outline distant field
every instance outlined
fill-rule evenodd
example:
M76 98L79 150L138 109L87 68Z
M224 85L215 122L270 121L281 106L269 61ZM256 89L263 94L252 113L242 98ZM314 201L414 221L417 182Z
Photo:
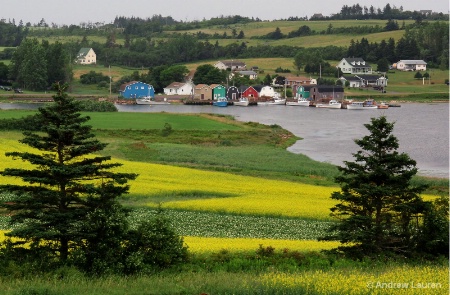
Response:
M222 34L226 32L228 36L232 36L232 30L235 29L238 33L241 29L247 38L255 36L262 36L274 31L278 27L283 34L285 34L296 30L302 26L307 26L312 30L318 32L326 30L331 23L333 28L354 27L376 27L374 26L385 27L387 20L334 20L332 21L274 21L254 22L246 24L235 24L227 26L214 26L206 28L195 29L182 32L192 33L203 32L209 34L213 34L215 33ZM413 19L405 21L405 25L413 23ZM401 27L402 23L400 20L399 24Z

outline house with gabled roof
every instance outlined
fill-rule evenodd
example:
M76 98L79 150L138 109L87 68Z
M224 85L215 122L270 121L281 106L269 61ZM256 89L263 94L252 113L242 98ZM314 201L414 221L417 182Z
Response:
M241 94L241 97L256 98L260 97L259 96L259 92L252 86L240 86L239 90Z
M349 82L349 87L356 87L377 86L381 86L386 87L387 85L388 80L385 76L377 75L356 75L352 76L344 75L339 78L339 79L345 87L346 82Z
M354 76L361 80L363 86L383 86L383 87L387 86L387 82L388 80L385 76L375 75L356 75Z
M242 70L244 71L238 71L238 75L242 77L247 77L251 80L253 80L257 78L258 74L254 71Z
M91 48L81 48L77 54L75 59L75 63L80 64L86 65L89 64L96 64L96 55L93 49Z
M205 84L199 84L194 86L194 99L205 100L211 100L212 98L212 89L209 85Z
M233 71L242 70L246 69L246 64L243 62L236 60L226 60L222 61L219 61L213 65L215 67L221 70L231 70L233 73Z
M172 83L164 88L163 87L164 94L169 95L193 95L194 86L193 83L189 82L184 83L182 82L172 82Z
M309 95L310 99L316 102L321 101L328 101L332 99L339 100L343 100L344 96L344 88L340 86L330 85L315 85L309 89Z
M356 76L342 75L339 79L344 87L348 81L348 86L352 88L357 88L363 86L363 81L359 78Z
M426 68L427 64L425 61L421 60L400 60L400 61L396 63L396 67L398 70L407 71L426 71Z
M372 74L372 67L361 58L343 58L338 64L336 67L340 69L344 74Z

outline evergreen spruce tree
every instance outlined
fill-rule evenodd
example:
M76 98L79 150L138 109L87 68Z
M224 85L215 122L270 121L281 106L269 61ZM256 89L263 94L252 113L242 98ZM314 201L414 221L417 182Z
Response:
M425 203L419 195L426 187L420 186L412 187L411 182L412 177L417 173L416 162L410 158L407 154L398 152L398 139L392 134L394 123L388 123L386 117L382 116L378 118L372 118L370 124L364 124L370 134L354 142L363 149L353 154L355 162L344 161L346 167L339 167L341 174L335 179L341 186L341 191L332 193L331 198L338 202L331 210L331 215L340 220L330 230L329 235L321 239L328 240L338 240L345 245L339 248L347 253L352 253L357 256L385 253L389 252L406 254L414 249L414 236L418 229L417 217L425 211Z
M104 149L106 145L98 141L91 132L91 126L85 125L89 118L81 116L79 103L68 97L66 93L67 85L54 84L56 92L53 104L39 109L38 117L40 124L39 132L24 132L24 137L20 142L34 148L27 151L6 152L7 156L27 162L29 165L18 168L7 168L0 172L0 176L20 178L25 184L9 184L0 186L0 193L9 192L13 197L0 203L0 208L4 208L11 216L12 231L6 234L11 237L20 238L31 243L31 248L45 249L61 262L66 262L72 249L79 247L98 233L97 229L90 230L84 223L87 219L92 223L92 216L98 215L99 210L107 215L109 211L117 212L117 198L128 191L127 181L136 178L135 174L114 172L110 170L122 165L118 163L109 163L110 156L97 156L92 154ZM108 229L110 225L104 224L101 228ZM114 227L122 228L115 223Z

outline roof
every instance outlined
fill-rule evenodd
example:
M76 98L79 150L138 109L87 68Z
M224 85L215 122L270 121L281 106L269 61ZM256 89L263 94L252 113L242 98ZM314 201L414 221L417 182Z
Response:
M78 53L77 56L78 58L86 56L88 53L92 48L81 48Z
M403 62L401 63L408 64L426 64L424 65L428 64L424 61L422 60L401 60L397 63Z
M166 88L175 88L177 89L182 87L187 83L177 82L172 82L172 83L165 87Z
M210 86L212 89L220 87L220 88L224 88L226 87L220 84L211 84Z
M199 85L195 85L195 89L210 88L211 88L209 85L205 84L197 84Z
M258 92L261 92L261 90L263 87L263 85L253 85L255 86L251 86Z
M344 79L348 81L360 81L360 78L359 78L355 76L342 76L341 79Z
M375 75L356 75L357 78L358 76L358 78L370 81L370 80L374 81L372 80L377 80L381 78L385 78L383 76Z
M122 91L125 90L126 87L133 84L138 83L138 81L130 81L130 82L122 84L120 87L121 92Z
M352 66L358 68L369 68L371 67L370 64L366 63L362 58L343 58ZM365 63L363 64L357 64L359 63Z

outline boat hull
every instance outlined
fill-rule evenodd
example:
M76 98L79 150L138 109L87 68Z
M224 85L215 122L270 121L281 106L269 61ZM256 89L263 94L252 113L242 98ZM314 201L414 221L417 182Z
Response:
M270 101L262 102L258 102L258 105L266 106L275 105L284 105L286 104L286 100L284 99L279 99L281 100Z
M248 106L250 102L249 101L249 100L244 99L240 99L240 100L233 103L233 105L238 106Z
M292 101L290 102L286 102L286 105L289 106L301 106L308 107L310 106L310 102L308 101L296 101L292 102Z
M317 103L316 108L324 108L339 109L341 108L341 103L337 103L339 104L318 104Z
M359 106L347 105L347 109L350 110L369 110L378 109L378 107L376 106Z

